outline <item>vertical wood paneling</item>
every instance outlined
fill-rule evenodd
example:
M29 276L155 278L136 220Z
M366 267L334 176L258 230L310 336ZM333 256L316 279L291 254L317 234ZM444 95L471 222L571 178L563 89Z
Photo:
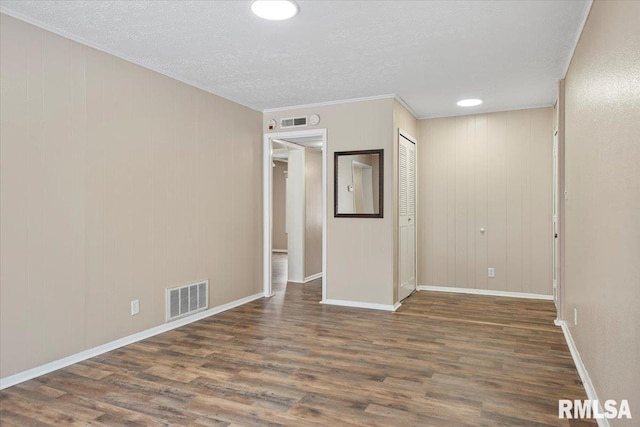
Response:
M72 271L75 293L72 303L76 305L73 315L68 321L76 323L71 330L76 341L72 351L79 351L84 348L86 330L85 325L76 319L86 319L85 289L87 272L85 259L86 253L86 206L84 200L86 188L86 149L87 131L86 76L85 71L86 67L84 46L72 42L71 47L71 142L74 149L72 166L76 173L76 177L69 185L68 191L73 195L72 203L77 214L74 220L73 233L67 237L73 239L75 251L74 256L76 264ZM43 351L43 362L46 362L47 353Z
M277 161L272 169L273 189L273 203L272 207L273 211L272 239L272 248L278 250L287 250L287 235L285 231L286 227L285 220L285 214L286 200L285 196L286 188L286 182L285 173L287 170L287 163Z
M25 53L26 41L19 27L12 25L2 25L0 41L0 74L2 81L0 88L0 142L0 185L3 185L0 192L0 283L16 283L18 286L0 287L0 327L14 321L20 323L29 321L30 312L18 301L24 301L32 294L33 284L29 279L29 242L40 242L29 236L29 217L30 207L29 190L37 190L33 184L24 187L4 185L11 182L21 182L24 172L21 165L27 162L33 151L38 151L40 147L31 149L26 144L7 144L3 141L12 140L23 141L31 136L29 129L33 125L27 112L29 108L28 86L31 79L22 76L29 76L28 65L29 61ZM27 350L33 346L41 352L43 344L31 342L34 337L25 335L17 328L2 328L2 340L11 342L14 348L4 345L0 346L0 367L4 370L10 368L13 353L19 353L26 363L34 363L35 357ZM35 264L43 261L40 259L32 259ZM41 142L36 138L36 145Z
M131 158L129 142L127 138L128 127L128 116L126 112L129 96L126 83L123 79L125 75L121 61L112 61L107 56L105 60L110 63L109 71L104 75L104 100L106 109L104 130L108 147L103 153L105 160L105 182L104 205L105 212L104 233L104 263L103 268L104 284L109 290L104 297L104 315L102 329L102 339L108 341L116 339L120 336L118 332L126 329L129 307L122 303L125 295L128 297L131 284L131 242L130 238L132 231L130 222L132 201L131 192ZM113 327L105 327L108 321Z
M488 222L488 131L487 114L475 116L475 184L473 194L475 197L475 231L476 235L475 246L475 261L473 273L472 273L475 278L476 288L483 289L487 289L488 241L486 229ZM480 228L484 228L486 232L480 233Z
M76 320L83 315L83 258L79 241L84 232L81 227L83 220L82 206L79 202L83 195L82 183L84 179L81 164L78 159L82 154L82 142L73 137L73 56L71 43L58 36L42 37L42 119L41 127L45 160L42 164L44 191L39 205L33 207L44 211L43 248L45 255L42 272L46 285L38 284L41 294L37 297L45 299L43 314L47 321L45 325L46 334L45 345L50 356L56 359L83 349L83 325ZM63 300L68 306L64 311L51 301ZM68 326L64 328L55 327L62 324Z
M144 69L135 67L129 77L130 104L135 118L129 133L130 141L130 150L132 159L137 159L132 166L131 192L134 202L131 208L131 228L137 231L131 235L131 254L134 267L132 271L131 286L129 292L129 299L140 299L143 311L146 306L157 306L163 303L161 299L147 284L153 283L154 277L153 253L149 249L153 244L152 223L149 219L149 214L153 208L153 172L151 152L153 142L148 131L153 125L153 118L150 114L150 81L146 78ZM164 320L161 312L152 316L135 316L129 326L132 331L148 328Z
M526 122L525 112L520 110L506 113L507 120L506 139L506 152L507 172L506 176L507 190L507 227L506 231L507 241L507 260L505 273L506 277L507 290L514 292L522 292L522 218L523 214L522 181L522 145L530 130Z
M488 280L489 289L507 291L506 273L507 257L507 173L507 114L488 115L489 138L488 143L488 221L487 229L488 247L488 267L495 267L495 277Z
M104 152L108 147L105 129L106 115L104 97L104 75L108 70L108 66L103 60L104 54L88 49L85 54L86 62L85 74L86 82L86 112L87 134L85 153L85 192L84 199L86 204L85 213L85 248L86 252L85 265L86 276L85 297L86 316L85 321L85 341L88 347L93 347L104 341L101 332L89 334L86 331L102 331L106 318L105 307L103 303L109 290L104 281L104 255L105 235L104 231L105 215L104 201L105 187L105 159Z
M40 284L47 280L44 265L47 260L45 236L45 225L46 211L37 208L44 198L45 164L44 136L42 130L43 80L42 55L25 55L27 79L27 111L34 111L27 118L28 122L27 137L32 143L23 147L30 152L26 156L33 160L33 167L29 170L33 179L24 181L26 185L25 194L28 200L27 207L28 220L27 237L28 256L27 277L24 300L36 302L28 314L40 321L44 319L47 308L45 299L39 298ZM29 340L30 351L25 351L25 356L31 359L32 363L41 363L45 360L46 346L46 330L42 329L25 338ZM29 34L25 39L25 51L42 52L42 37L38 34Z
M451 138L451 134L446 131L450 128L448 125L451 119L434 122L433 130L434 162L433 193L434 213L432 222L433 232L433 243L432 245L434 253L433 270L433 283L451 283L449 279L449 254L448 250L449 246L448 237L449 233L448 226L449 212L448 197L448 159L447 152L448 142ZM431 145L431 140L426 142Z
M542 142L547 135L553 135L552 123L545 111L535 110L531 116L532 124L532 142L531 159L534 166L532 173L532 181L536 184L532 189L532 255L533 259L532 278L532 288L538 293L552 293L549 285L552 281L552 200L553 194L551 190L553 182L553 150L548 148L548 144Z
M322 201L322 154L320 151L307 148L305 152L305 245L304 276L308 277L322 272L322 214L323 210Z
M521 138L522 144L522 155L520 161L522 185L522 238L521 242L522 252L522 289L532 289L533 271L532 232L532 210L533 206L532 199L532 189L534 184L544 186L544 183L536 182L533 181L532 168L533 163L532 156L532 144L535 143L545 146L539 141L544 141L546 134L534 135L533 131L532 114L526 114L523 126L524 133ZM544 287L538 293L543 293L548 292ZM544 211L539 215L545 215Z
M467 177L469 169L468 158L469 154L468 141L468 118L465 117L455 118L455 153L452 168L455 173L454 186L448 196L453 199L455 203L454 224L454 233L455 275L453 279L456 286L463 287L468 287L467 266L467 260L469 256L467 244L468 231L468 184Z
M455 166L456 162L456 118L449 119L453 127L449 142L445 144L445 149L447 154L445 166L446 166L446 181L447 185L446 192L446 202L447 210L446 221L447 239L446 243L447 253L447 258L450 262L446 262L447 270L447 281L451 283L456 283L456 219L456 170Z
M476 157L476 136L477 132L476 127L476 116L469 116L467 123L467 139L466 184L466 195L467 210L466 223L467 237L466 241L467 249L467 256L465 270L467 284L466 286L470 288L476 288L475 264L477 255L475 249L477 232L476 221L476 170L477 166L475 161Z
M423 120L420 124L420 138L423 142L422 150L419 154L419 185L426 190L420 193L420 203L429 209L420 213L419 221L431 228L420 234L418 245L426 256L419 259L421 285L473 288L551 295L551 239L547 229L551 223L551 199L552 109L536 109L439 119ZM487 267L495 267L495 278L487 278ZM486 228L485 234L480 233L480 228Z
M422 144L417 153L417 172L416 183L418 191L417 199L419 206L426 206L426 209L418 208L418 218L422 218L423 222L418 227L419 233L418 238L418 242L425 242L424 245L417 245L417 252L422 255L418 258L418 274L417 283L425 282L430 283L434 283L434 260L436 255L434 249L433 243L434 233L434 208L435 204L434 179L435 175L434 148L435 144ZM433 133L433 129L429 128L425 137L431 140ZM425 176L426 182L421 182L419 177L422 172Z
M261 235L261 114L119 59L2 15L0 44L1 57L0 238L0 376L4 377L164 323L164 291L168 287L208 278L211 284L210 305L220 305L261 291L261 246L254 238ZM130 316L130 300L140 299L140 315Z

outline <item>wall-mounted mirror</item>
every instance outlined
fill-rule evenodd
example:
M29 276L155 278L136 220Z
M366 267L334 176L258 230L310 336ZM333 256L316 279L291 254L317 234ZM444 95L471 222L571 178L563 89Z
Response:
M383 149L370 150L335 152L334 159L334 217L379 218L383 217Z

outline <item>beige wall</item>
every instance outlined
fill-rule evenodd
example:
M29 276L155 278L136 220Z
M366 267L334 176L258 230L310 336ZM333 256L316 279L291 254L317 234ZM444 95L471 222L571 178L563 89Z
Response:
M393 249L394 269L393 276L394 280L393 287L393 298L394 302L398 302L398 287L400 286L398 260L399 227L398 206L398 173L399 129L407 133L417 141L419 130L418 126L419 122L413 114L408 110L398 101L394 99L393 114L393 161L394 169L392 185L393 190L393 224L394 230ZM418 221L416 225L417 233L422 225L419 221ZM416 145L416 154L420 149L420 140ZM421 168L417 157L416 165L417 171ZM419 245L417 241L417 251L419 254ZM416 176L416 182L420 178Z
M309 126L304 129L327 128L328 150L327 227L327 263L326 280L328 299L385 304L393 304L393 221L392 198L387 196L391 194L392 176L392 158L390 154L392 147L392 124L393 98L382 99L317 107L265 113L264 120L303 115L319 114L321 121L317 126ZM334 218L333 213L333 178L334 174L333 159L335 151L374 149L385 149L384 169L385 173L384 184L384 218L377 219L351 218ZM274 132L282 132L280 128Z
M305 151L305 197L306 201L305 216L305 278L322 272L322 152L320 151L307 148Z
M285 173L287 170L287 163L276 161L272 170L273 176L273 191L272 195L273 199L272 204L273 215L272 222L272 249L279 250L287 250L286 219L286 184Z
M0 375L4 377L164 323L165 319L165 288L209 278L211 307L261 292L261 114L119 59L2 15L0 26L1 127L0 194ZM140 315L130 316L130 300L140 299Z
M609 420L612 426L637 425L640 414L640 370L637 365L640 349L640 79L640 33L638 25L640 2L595 1L566 76L565 99L566 189L568 193L566 204L565 314L574 340L600 399L629 399L634 420ZM578 309L578 325L573 325L573 309Z
M418 163L419 284L423 285L482 289L552 295L552 184L553 108L535 109L425 120L420 120ZM487 278L487 267L495 267L495 278ZM485 234L480 233L480 228L485 228Z

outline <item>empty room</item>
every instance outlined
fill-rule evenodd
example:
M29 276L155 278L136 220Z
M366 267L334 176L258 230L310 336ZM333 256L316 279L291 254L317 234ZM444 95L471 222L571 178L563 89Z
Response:
M243 1L114 1L0 0L0 426L485 426L638 426L640 411L640 0L411 1Z

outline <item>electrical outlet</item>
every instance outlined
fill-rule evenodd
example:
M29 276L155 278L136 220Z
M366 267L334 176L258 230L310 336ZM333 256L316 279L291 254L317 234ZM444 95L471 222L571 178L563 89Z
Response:
M488 270L488 277L492 278L495 277L495 269L491 267L489 267Z
M137 299L131 301L131 314L132 316L138 314L140 309L139 306L139 300Z
M578 313L577 308L574 308L574 325L577 325L578 319Z

